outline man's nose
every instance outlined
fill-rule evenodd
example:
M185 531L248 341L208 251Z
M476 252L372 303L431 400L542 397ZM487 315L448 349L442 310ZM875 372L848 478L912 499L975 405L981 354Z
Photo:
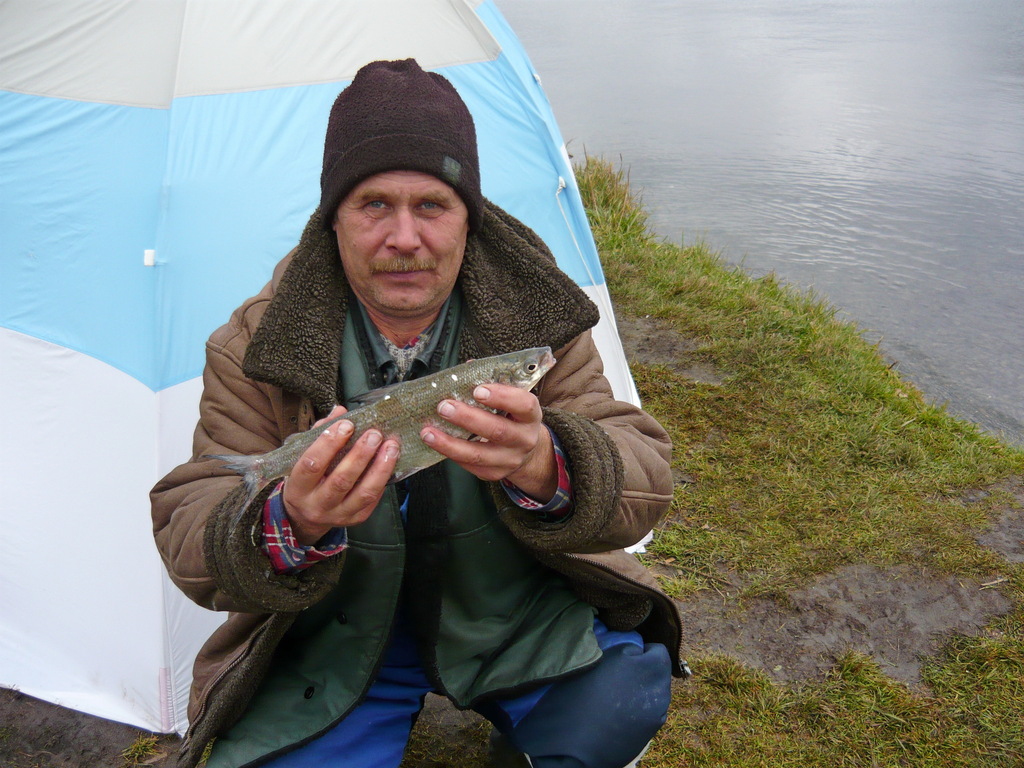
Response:
M410 209L403 207L396 209L392 217L392 225L389 232L387 245L402 253L411 253L418 249L420 242L419 222L414 214Z

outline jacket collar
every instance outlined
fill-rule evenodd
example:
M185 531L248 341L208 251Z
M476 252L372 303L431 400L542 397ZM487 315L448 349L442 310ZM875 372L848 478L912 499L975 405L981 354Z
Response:
M487 200L480 232L469 236L459 279L465 301L466 317L459 355L463 360L539 346L562 347L600 319L598 309L578 285L556 266L554 257L538 235L514 217ZM332 230L325 228L319 210L310 219L246 350L242 369L247 377L308 397L319 411L327 411L336 402L339 354L349 296L349 291Z

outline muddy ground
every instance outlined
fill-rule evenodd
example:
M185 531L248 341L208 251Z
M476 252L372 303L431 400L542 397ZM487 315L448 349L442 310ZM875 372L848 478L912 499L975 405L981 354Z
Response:
M870 655L894 678L912 685L919 682L922 662L951 634L976 634L993 617L1010 611L1012 604L996 583L981 583L923 572L909 567L882 569L863 565L843 567L788 595L786 605L770 600L745 601L739 608L729 596L743 588L739 575L722 572L719 590L679 604L686 624L686 646L691 653L722 652L762 670L778 681L798 681L819 677L839 655L852 648ZM121 753L143 733L137 729L50 705L12 691L0 690L0 768L120 768L127 764ZM714 385L721 382L718 372L691 359L694 346L651 319L620 319L620 332L630 361L666 364L683 375ZM1024 562L1024 478L1012 478L999 486L1017 500L999 513L991 529L977 540L1012 562ZM445 728L460 738L477 742L484 737L475 715L455 712L439 699L431 696L418 728ZM176 735L159 736L156 753L142 765L172 766L178 743ZM964 495L965 504L978 501L994 489L978 489Z

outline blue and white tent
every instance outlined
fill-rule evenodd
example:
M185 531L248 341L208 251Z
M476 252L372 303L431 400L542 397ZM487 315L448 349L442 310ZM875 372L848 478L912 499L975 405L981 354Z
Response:
M293 246L318 200L322 139L330 104L363 63L410 57L450 78L470 107L478 127L484 194L536 229L556 254L561 266L592 296L604 314L596 334L614 387L620 398L637 401L613 321L606 287L565 148L546 98L520 44L492 2L435 0L0 0L0 402L3 532L0 547L0 684L78 710L158 731L183 730L192 658L221 617L193 606L168 582L152 542L147 491L164 473L188 457L196 418L205 339L242 300L262 287L275 263Z

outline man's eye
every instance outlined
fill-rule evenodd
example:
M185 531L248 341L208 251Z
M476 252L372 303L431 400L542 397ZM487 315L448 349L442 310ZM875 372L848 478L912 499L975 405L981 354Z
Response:
M435 202L431 201L424 201L421 205L422 208L426 210L435 210L440 208L439 204Z
M385 202L378 200L367 202L366 207L373 209L381 209L385 207Z

